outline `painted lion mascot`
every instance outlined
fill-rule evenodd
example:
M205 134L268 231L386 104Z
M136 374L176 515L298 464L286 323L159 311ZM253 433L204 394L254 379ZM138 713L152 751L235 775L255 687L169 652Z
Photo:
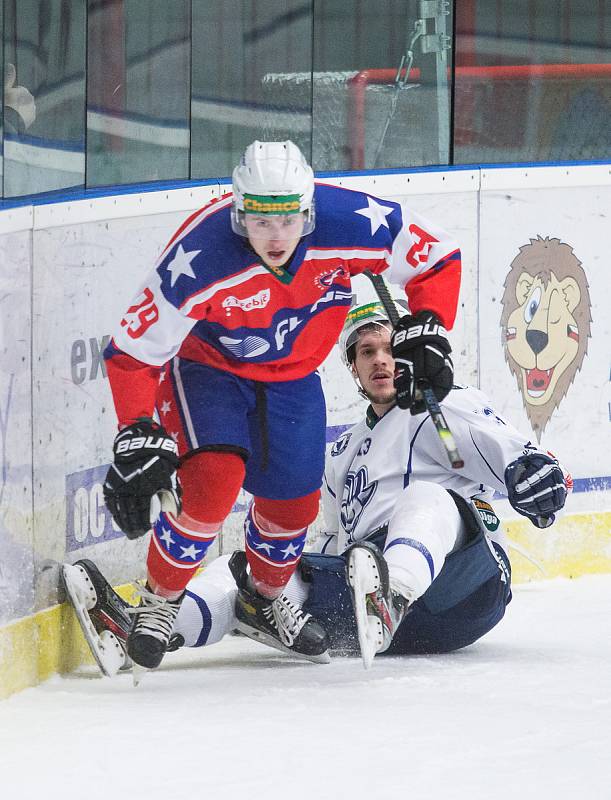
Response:
M587 349L591 323L589 289L585 273L571 246L555 238L543 238L539 236L520 248L519 253L512 262L504 286L501 321L505 358L518 383L526 412L538 441L553 413L560 403L582 365Z

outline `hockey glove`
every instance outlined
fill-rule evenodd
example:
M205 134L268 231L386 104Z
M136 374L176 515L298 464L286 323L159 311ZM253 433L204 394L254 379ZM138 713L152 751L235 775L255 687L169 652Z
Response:
M143 417L119 432L113 444L114 461L107 474L103 489L106 504L119 528L132 540L147 533L152 528L151 503L156 497L162 509L176 515L180 514L182 490L177 476L178 450L175 442L160 425L150 418Z
M529 518L537 528L547 528L555 521L555 513L564 506L567 494L564 474L556 458L540 453L531 453L520 457L507 466L504 475L509 500L513 508L521 514Z
M397 391L397 405L403 409L409 409L413 415L426 411L426 406L419 389L427 385L431 387L438 401L442 401L453 387L453 364L449 355L451 348L445 330L435 315L429 311L421 311L414 315L405 315L397 323L392 334L392 355L395 361L395 374L394 385Z

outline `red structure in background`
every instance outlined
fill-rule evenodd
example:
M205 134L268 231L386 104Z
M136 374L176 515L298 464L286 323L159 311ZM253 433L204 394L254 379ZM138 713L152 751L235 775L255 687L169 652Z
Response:
M466 144L485 144L486 140L492 140L497 144L518 145L520 133L526 128L523 118L528 112L528 103L512 104L509 97L513 92L525 91L538 82L550 85L554 83L562 87L573 87L586 81L600 80L608 86L611 81L611 64L534 64L506 66L462 66L455 69L455 97L460 94L461 102L454 103L454 146ZM366 92L369 85L393 85L396 75L396 69L372 69L361 71L349 80L349 144L351 156L351 169L360 170L365 168L365 132ZM420 78L420 72L417 68L410 71L408 84L417 84ZM484 111L484 119L478 128L474 118L474 111L476 107ZM507 125L508 115L511 115L512 125ZM452 77L449 70L448 81ZM478 93L485 95L478 98Z

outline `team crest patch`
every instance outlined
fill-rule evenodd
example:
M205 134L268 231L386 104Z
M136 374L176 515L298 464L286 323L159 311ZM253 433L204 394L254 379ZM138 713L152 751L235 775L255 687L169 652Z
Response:
M337 440L333 443L331 450L331 456L333 457L341 455L347 447L351 437L353 433L349 432L344 434Z
M315 277L314 281L317 287L322 290L327 289L331 286L336 278L345 278L349 277L349 274L343 266L341 266L333 270L322 273Z
M487 530L493 532L499 528L500 520L489 503L478 499L474 499L473 502Z

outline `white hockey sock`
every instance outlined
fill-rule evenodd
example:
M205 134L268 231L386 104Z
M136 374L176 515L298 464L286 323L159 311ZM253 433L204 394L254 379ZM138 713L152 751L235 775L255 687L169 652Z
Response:
M181 605L173 631L182 635L186 646L195 647L212 644L221 640L224 635L231 632L235 627L234 605L237 592L237 587L228 567L229 556L220 556L205 567L203 572L189 583L185 597Z
M186 646L193 647L213 644L219 641L236 627L234 609L237 587L228 567L229 556L220 556L205 567L202 573L191 581L187 587L187 592L180 608L173 632L183 636ZM284 594L294 603L301 606L306 602L309 592L309 586L296 571L284 590Z
M303 580L297 569L291 577L288 583L283 590L284 595L292 602L300 607L305 603L309 595L309 591L310 585Z

